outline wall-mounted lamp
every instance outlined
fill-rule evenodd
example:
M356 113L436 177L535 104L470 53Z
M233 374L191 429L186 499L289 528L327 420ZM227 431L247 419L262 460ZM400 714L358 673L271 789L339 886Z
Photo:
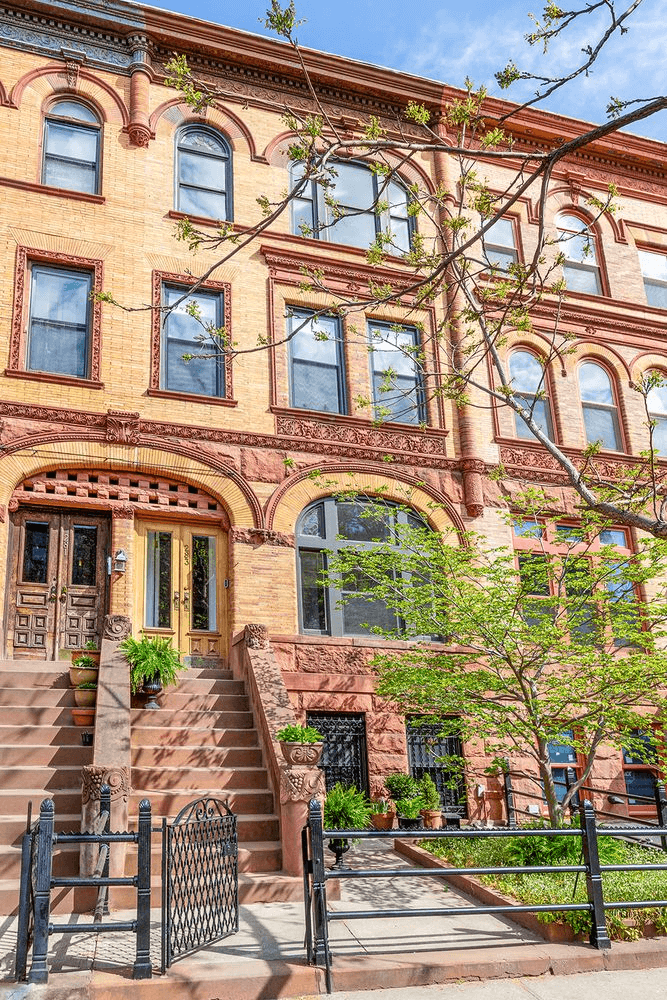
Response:
M484 797L486 791L485 786L481 784L477 784L475 791L477 799L480 799Z
M117 573L125 573L127 564L128 558L124 550L121 549L116 552L113 562L113 570Z

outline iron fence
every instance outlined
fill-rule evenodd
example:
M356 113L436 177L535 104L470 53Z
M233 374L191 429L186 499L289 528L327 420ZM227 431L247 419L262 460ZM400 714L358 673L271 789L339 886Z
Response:
M336 868L326 869L324 859L324 840L329 839L379 840L396 837L395 831L327 830L323 828L321 806L317 800L311 800L308 821L301 834L304 872L305 944L308 963L324 966L327 993L332 993L332 958L329 942L329 925L331 921L388 918L466 916L470 915L523 913L584 912L591 914L590 944L598 949L608 949L612 946L607 931L605 913L610 910L667 907L667 900L604 901L602 875L606 872L641 871L667 871L667 863L652 864L600 865L598 849L598 830L593 804L583 799L579 807L580 827L532 829L513 827L478 830L446 828L442 830L399 831L401 839L452 839L564 837L579 838L581 842L581 864L500 867L452 868L445 873L442 868L357 869ZM332 879L403 878L409 879L463 875L473 876L503 874L546 874L559 872L579 873L585 876L587 899L586 903L510 904L448 908L328 911L326 885ZM623 837L633 832L633 828L615 827L604 831L605 835ZM657 834L667 836L667 827L654 828Z

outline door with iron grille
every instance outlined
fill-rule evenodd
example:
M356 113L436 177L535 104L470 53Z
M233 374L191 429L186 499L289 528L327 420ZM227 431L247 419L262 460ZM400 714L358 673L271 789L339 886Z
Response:
M315 712L307 714L307 724L316 727L324 737L324 746L320 765L324 771L327 791L338 782L347 787L354 785L359 791L369 794L365 715L360 713L324 713Z
M175 960L238 931L238 850L236 817L225 802L209 798L194 801L186 806L171 824L163 821L162 922L162 972Z
M465 786L463 778L444 762L439 762L438 758L452 756L463 758L461 739L453 735L440 735L442 727L437 723L422 723L417 725L407 722L406 727L409 771L412 776L418 779L427 773L431 776L438 790L444 810L462 816L467 816L467 808Z

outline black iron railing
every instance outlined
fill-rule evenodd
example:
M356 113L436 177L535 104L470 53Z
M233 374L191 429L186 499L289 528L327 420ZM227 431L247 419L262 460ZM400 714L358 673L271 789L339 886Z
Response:
M332 993L332 967L329 943L329 925L331 921L407 917L440 917L497 914L556 912L588 912L591 916L590 944L599 950L612 947L607 931L605 914L607 910L667 907L667 900L642 900L605 903L601 876L605 872L632 871L667 871L667 864L600 865L598 851L598 834L594 809L590 802L582 801L579 808L580 826L561 829L498 828L481 830L457 829L400 831L401 839L451 839L563 837L580 838L582 851L582 863L575 865L520 866L496 868L450 868L445 874L442 868L354 869L338 868L326 869L324 859L324 840L348 839L371 840L393 838L397 834L392 831L323 830L321 804L314 799L310 802L308 822L302 833L305 917L306 926L305 943L308 962L324 967L327 992ZM447 875L544 874L561 872L581 873L585 876L587 899L585 903L564 902L535 905L513 904L448 908L329 911L327 905L326 882L332 879L403 878L442 877ZM614 827L604 834L623 837L636 832L636 828ZM667 828L654 828L659 835L667 835Z
M149 800L142 800L139 807L138 828L136 832L108 832L108 818L109 788L103 785L102 793L107 806L100 809L95 833L63 833L55 831L55 816L53 799L45 799L41 805L39 819L25 835L23 841L19 909L19 928L15 972L17 982L26 978L28 948L32 936L32 962L27 979L29 983L48 983L48 938L54 934L132 932L136 935L136 950L132 976L136 979L152 978L150 947L151 855L151 810ZM112 843L137 843L137 875L127 877L108 877L108 853L100 849L93 876L53 877L52 860L54 847L64 844L93 844L102 848ZM92 886L99 888L94 920L88 924L54 924L50 922L51 891L57 887L78 888ZM105 923L101 921L107 894L109 886L133 886L137 889L136 920Z

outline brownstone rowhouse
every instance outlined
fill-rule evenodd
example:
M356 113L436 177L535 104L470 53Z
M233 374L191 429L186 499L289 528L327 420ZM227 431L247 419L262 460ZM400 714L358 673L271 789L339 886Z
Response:
M286 103L308 111L308 92L296 69L285 70L285 47L278 42L139 5L87 3L80 11L34 0L3 9L0 83L0 274L0 584L4 589L3 654L28 682L99 634L105 614L129 616L135 633L169 635L185 655L219 670L236 667L246 625L264 624L295 714L325 727L332 746L343 747L329 771L378 793L385 773L408 766L405 722L375 695L370 661L379 641L314 583L321 554L356 513L334 501L337 485L408 502L437 530L475 528L500 545L515 542L499 511L508 502L486 474L500 462L511 472L563 489L559 472L532 441L519 436L509 412L456 408L445 398L419 399L418 373L412 373L416 409L376 427L370 401L378 390L364 335L404 321L414 337L435 331L445 308L441 298L419 309L409 302L333 320L327 351L311 336L285 345L287 306L303 318L326 302L320 293L302 288L302 267L318 267L331 287L364 289L371 275L400 287L406 273L398 257L378 271L367 266L364 245L351 231L338 242L335 227L318 239L300 235L298 220L286 213L256 241L209 275L194 294L203 316L224 327L240 351L231 363L183 361L197 330L182 305L165 312L217 258L204 248L194 256L174 236L175 222L187 216L212 233L224 218L240 233L258 219L257 196L277 200L289 186L288 133L279 111ZM564 308L575 349L550 380L548 405L556 439L575 455L583 450L590 403L580 389L582 365L606 388L609 464L625 460L643 446L642 413L628 382L648 368L667 370L663 299L653 296L667 253L664 147L626 135L558 164L547 222L587 218L586 200L617 182L621 212L595 222L596 253ZM433 82L315 52L305 52L332 117L346 127L375 115L394 136L396 115L411 98L437 112L456 92ZM447 803L472 818L499 821L504 815L498 781L486 775L483 735L462 749L468 764L468 784ZM195 115L165 83L165 63L174 51L186 52L196 70L225 90L205 115ZM538 219L527 197L513 205L504 252L528 260L535 246ZM447 160L416 154L400 173L406 200L410 184L456 188ZM507 345L506 352L539 358L551 307L544 301L535 311L535 329ZM622 757L612 752L601 761L600 783L624 788ZM578 124L537 113L541 130L567 136ZM358 161L346 166L360 191L373 187L370 170ZM412 736L410 766L418 767L428 730ZM485 165L491 186L504 189L503 168ZM132 312L90 297L102 289ZM516 133L535 127L533 112L515 122ZM254 351L260 337L278 343L274 350ZM302 212L318 211L316 191ZM630 783L643 778L626 764Z

